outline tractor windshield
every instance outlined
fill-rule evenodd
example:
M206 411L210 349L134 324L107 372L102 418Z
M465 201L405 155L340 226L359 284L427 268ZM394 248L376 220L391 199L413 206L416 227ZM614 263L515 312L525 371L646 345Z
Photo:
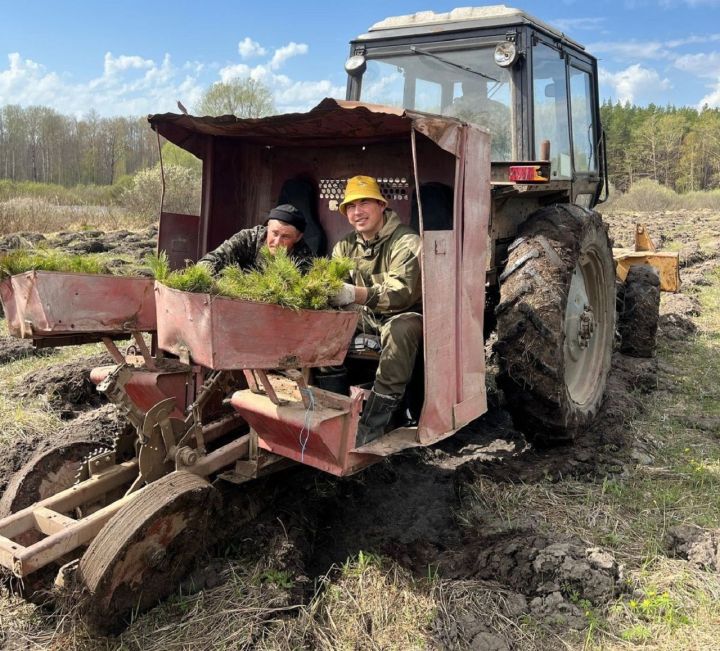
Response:
M480 46L476 43L463 47L456 44L442 49L434 45L418 45L375 53L371 49L367 54L367 68L363 75L360 96L361 101L394 106L455 117L487 128L492 134L492 160L513 160L513 108L510 71L495 64L493 56L495 43Z

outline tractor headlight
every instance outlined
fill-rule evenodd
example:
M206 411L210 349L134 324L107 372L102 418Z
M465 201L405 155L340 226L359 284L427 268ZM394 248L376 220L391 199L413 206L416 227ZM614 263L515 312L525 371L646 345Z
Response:
M349 56L345 64L345 70L350 76L357 77L363 74L366 69L366 59L364 55L360 54Z
M515 43L510 41L503 41L496 46L494 53L494 58L495 62L498 66L506 68L512 66L518 57L518 52Z

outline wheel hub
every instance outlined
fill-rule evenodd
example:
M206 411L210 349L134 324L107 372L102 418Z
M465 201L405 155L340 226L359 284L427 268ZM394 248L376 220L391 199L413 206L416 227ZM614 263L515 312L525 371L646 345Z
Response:
M603 280L603 269L601 260L595 251L591 249L579 259L572 276L568 293L564 330L565 374L566 386L571 397L578 405L592 399L602 373L602 368L607 331L607 327L603 325L603 320L609 317L603 313L603 306L607 303Z
M578 340L580 348L584 349L588 347L591 338L595 329L595 322L593 312L591 306L585 305L579 319Z
M589 347L595 328L595 317L587 294L585 280L582 268L579 264L574 271L569 290L565 323L565 343L569 357L573 362L577 362L581 359L583 352Z

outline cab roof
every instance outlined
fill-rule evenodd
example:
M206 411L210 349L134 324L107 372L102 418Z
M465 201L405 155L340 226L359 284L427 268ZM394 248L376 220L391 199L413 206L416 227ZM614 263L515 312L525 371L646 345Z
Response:
M489 27L500 27L527 24L538 28L563 41L571 43L581 49L585 49L582 45L571 39L562 32L522 10L502 5L457 8L447 12L422 11L411 14L389 17L372 25L366 33L358 36L356 40L363 41L398 36L432 34Z

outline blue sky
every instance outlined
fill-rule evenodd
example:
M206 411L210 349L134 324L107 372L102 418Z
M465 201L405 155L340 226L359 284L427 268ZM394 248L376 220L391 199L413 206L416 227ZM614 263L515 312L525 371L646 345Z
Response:
M307 110L325 96L344 97L345 87L344 65L349 40L383 17L425 10L444 11L473 4L467 0L371 0L344 2L281 0L254 1L178 0L174 2L126 0L122 2L79 0L0 0L0 104L45 105L67 115L84 116L92 107L102 116L125 116L177 110L178 98L192 110L202 91L215 82L235 76L254 76L272 89L279 111ZM601 98L645 104L649 103L720 107L720 0L579 0L531 1L507 3L550 23L584 45L599 59Z

